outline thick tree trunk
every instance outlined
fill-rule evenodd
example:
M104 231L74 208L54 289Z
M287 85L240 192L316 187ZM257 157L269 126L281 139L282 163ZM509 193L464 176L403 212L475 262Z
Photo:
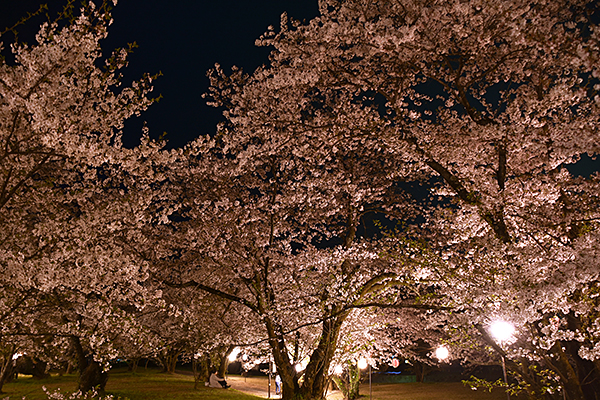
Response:
M416 377L416 382L421 383L423 383L425 377L429 371L427 370L429 369L427 365L419 361L414 361L413 364L414 369Z
M36 379L42 379L46 378L50 376L46 371L47 363L43 361L34 359L35 358L25 355L23 355L15 360L15 372L24 374L31 375Z
M158 357L162 367L161 373L167 373L174 374L176 366L177 359L181 352L179 350L169 349L165 349L161 352L160 352Z
M108 380L108 373L104 371L102 366L97 362L92 360L92 361L88 363L87 367L80 372L79 382L79 386L78 388L81 392L86 393L94 389L96 389L100 395L104 393L106 384Z
M269 342L277 369L281 379L281 394L283 399L294 399L298 398L299 391L298 376L293 364L290 359L285 344L283 335L281 333L281 327L274 323L268 316L265 320L265 324L269 338Z
M0 361L1 362L0 369L0 393L3 393L2 389L4 384L9 381L12 376L13 372L13 362L12 358L13 354L12 352L5 352L3 357Z
M209 371L210 367L210 355L207 353L205 353L200 357L198 359L194 358L192 365L194 376L194 387L196 390L200 386L200 382L205 383L203 382L208 382L210 373Z
M101 394L103 394L108 380L108 373L103 370L102 366L89 355L86 354L79 338L74 336L71 339L71 340L77 359L79 371L79 375L78 390L85 393L95 389Z
M304 381L300 390L300 395L304 398L317 399L321 399L325 392L330 364L335 352L341 327L349 312L344 312L339 314L335 318L325 319L322 323L322 331L318 346L313 352L304 374ZM335 315L338 310L333 310L330 314Z
M322 399L328 383L328 370L335 351L341 326L349 312L342 312L338 314L338 310L332 310L329 315L338 315L334 318L325 318L321 325L321 336L317 347L311 355L310 360L303 373L303 382L301 387L298 383L298 375L289 357L288 353L280 327L267 317L266 325L269 336L269 342L282 383L282 398L286 400L299 399L307 400L312 399Z
M231 345L226 348L224 352L220 354L220 362L218 372L218 376L222 377L224 378L227 372L228 367L229 363L229 354L234 350L235 346Z

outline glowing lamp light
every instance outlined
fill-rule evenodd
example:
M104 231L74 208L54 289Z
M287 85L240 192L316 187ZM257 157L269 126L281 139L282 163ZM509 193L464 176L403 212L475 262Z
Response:
M493 337L499 342L505 342L509 340L513 335L515 331L515 327L510 323L502 320L498 320L493 322L490 326L490 331Z
M239 347L235 347L232 352L229 354L228 359L231 362L235 361L237 358L237 357L241 350Z
M449 356L449 350L444 346L439 346L435 351L435 356L438 360L442 361L448 358Z
M365 358L361 358L358 362L357 366L358 364L359 369L366 369L368 365L367 360Z
M334 374L339 375L341 375L343 373L343 369L342 365L336 365L334 369Z

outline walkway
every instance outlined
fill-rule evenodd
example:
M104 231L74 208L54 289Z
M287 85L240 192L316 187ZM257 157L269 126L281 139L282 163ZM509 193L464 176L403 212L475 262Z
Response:
M230 384L232 388L241 392L264 398L269 398L268 393L268 380L263 377L250 377L246 378L238 376L228 376L227 379L228 384ZM334 400L341 399L341 394L338 390L327 393L327 400ZM271 388L270 399L280 399L281 396L275 394L275 383L273 379Z

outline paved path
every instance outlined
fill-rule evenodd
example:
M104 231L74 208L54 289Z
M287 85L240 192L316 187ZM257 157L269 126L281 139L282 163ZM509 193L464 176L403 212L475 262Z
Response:
M252 385L248 385L245 381L243 377L232 376L228 376L227 381L230 386L234 389L242 392L264 398L269 398L268 394L268 385L263 389L257 387ZM279 399L282 397L279 395L275 395L275 384L273 381L271 388L270 398L275 399Z
M250 385L245 381L243 377L233 376L228 376L227 379L228 384L234 389L245 393L264 398L269 398L268 385L266 381L265 382L264 388L260 388L255 385ZM270 397L272 399L281 399L281 396L275 394L275 385L274 380L272 383ZM339 392L338 390L327 393L327 398L333 400Z

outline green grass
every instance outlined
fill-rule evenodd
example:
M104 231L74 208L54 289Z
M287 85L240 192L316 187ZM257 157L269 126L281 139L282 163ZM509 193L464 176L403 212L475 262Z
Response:
M165 374L152 370L147 371L143 370L135 374L117 370L112 370L106 388L107 394L111 394L116 398L120 397L132 400L186 400L191 399L214 400L256 400L260 398L233 390L226 390L203 387L195 390L192 376L177 374ZM25 395L28 400L47 400L47 396L43 393L42 386L46 387L51 392L60 387L62 392L69 393L76 390L77 375L66 375L64 376L54 376L48 379L36 380L29 377L21 377L16 381L5 385L3 389L4 393L0 395L0 399L21 400Z
M231 389L227 390L208 388L203 386L195 390L192 376L179 374L164 374L154 370L142 370L135 374L118 369L111 371L106 389L107 394L132 400L182 400L187 399L218 400L256 400L260 398ZM480 390L474 391L460 383L396 383L394 384L373 384L373 400L506 400L506 393L501 390L495 390L491 393ZM41 388L43 385L52 392L58 388L63 392L70 393L76 389L77 375L56 376L42 380L36 380L29 377L21 377L16 381L4 386L4 394L0 394L0 399L21 400L24 396L29 400L48 400ZM266 377L254 377L244 378L232 376L231 380L250 388L266 391L267 385ZM362 384L360 390L363 400L369 400L369 384ZM328 400L342 400L340 392L328 396ZM510 397L515 400L523 399L524 397ZM272 393L272 399L280 398Z
M442 382L438 383L406 383L384 384L373 384L373 400L391 400L395 399L410 400L506 400L506 392L500 389L494 389L491 393L480 389L475 391L461 383L457 382ZM368 399L369 395L369 386L367 384L360 387L360 393ZM526 399L526 396L511 396L511 399L516 400Z

